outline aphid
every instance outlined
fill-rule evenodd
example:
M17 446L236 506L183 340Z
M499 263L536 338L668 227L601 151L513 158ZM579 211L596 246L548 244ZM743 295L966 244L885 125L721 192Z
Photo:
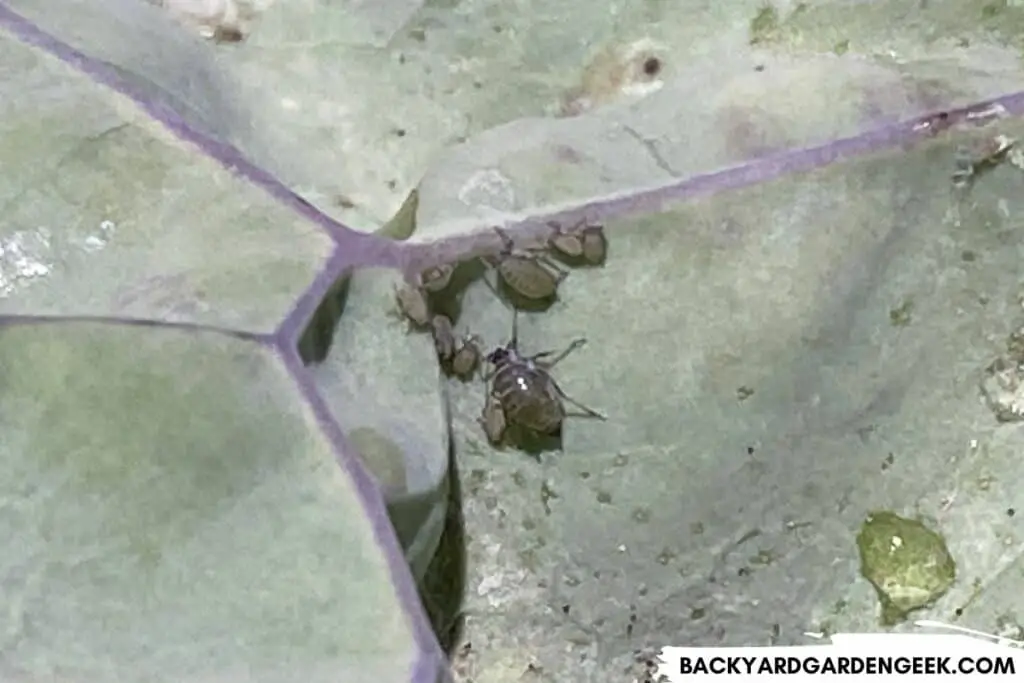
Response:
M518 351L517 315L514 313L512 337L508 344L491 352L485 359L494 367L485 379L489 382L486 402L479 422L492 445L500 443L511 425L539 435L550 435L558 432L568 414L564 403L570 403L586 416L602 420L606 417L574 400L564 392L550 375L550 370L563 359L587 342L582 338L576 339L569 346L549 360L555 351L548 351L525 357Z
M549 238L549 246L556 252L571 261L579 261L591 265L600 265L605 261L607 250L607 242L602 225L592 225L582 221L573 227L566 229L555 223L550 224L555 233Z
M503 409L501 403L489 394L485 403L479 422L485 434L492 445L497 445L502 442L507 431L507 420Z
M415 326L420 328L428 326L431 321L431 314L429 301L426 292L419 288L403 282L401 285L395 284L395 297L399 312Z
M555 251L569 258L580 258L583 254L583 241L579 232L576 228L570 229L566 229L556 222L552 222L548 225L553 228L553 233L549 240L549 246Z
M534 300L545 300L555 296L559 285L568 273L536 250L517 250L511 238L499 228L494 228L504 243L504 249L496 256L486 257L486 261L495 268L499 276L511 290L527 299Z
M454 271L454 264L440 264L442 265L433 266L422 271L420 278L421 285L427 292L438 292L446 288L450 282Z
M472 377L480 364L482 353L477 336L467 335L462 340L451 359L449 367L451 374L463 380L467 380Z
M479 344L479 339L474 335L467 335L457 342L451 320L443 315L435 315L431 321L431 329L439 361L446 373L463 380L471 378L479 366L482 356Z
M443 315L435 315L431 320L431 330L438 358L444 365L451 361L456 353L456 342L451 320L447 317Z
M602 225L588 225L581 231L582 251L583 259L589 264L596 265L600 265L605 261L607 254L607 239Z

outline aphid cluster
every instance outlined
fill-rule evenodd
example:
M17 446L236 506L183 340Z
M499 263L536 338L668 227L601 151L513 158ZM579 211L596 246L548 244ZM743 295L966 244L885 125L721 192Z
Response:
M558 259L568 266L599 266L603 264L607 253L607 241L602 226L582 221L568 228L554 221L548 224L552 231L543 247L517 248L511 238L499 228L493 228L503 243L501 251L494 255L484 257L484 262L495 271L501 283L515 296L530 302L550 301L556 297L558 288L569 272L554 260Z
M489 441L494 445L502 444L513 429L523 436L549 436L558 434L567 415L566 404L576 407L578 415L605 420L604 416L569 397L550 374L555 365L584 344L584 338L577 339L556 356L552 350L525 357L518 349L518 314L514 313L511 341L491 351L484 359L491 368L483 377L487 387L485 403L479 422ZM607 242L602 226L582 221L567 229L557 222L548 223L552 231L543 247L517 249L509 235L495 227L503 245L500 252L483 260L496 272L499 282L515 295L532 302L551 300L557 296L558 287L570 272L553 260L557 259L570 266L603 266L607 252Z
M521 354L518 347L518 314L514 312L511 341L485 354L476 334L456 334L452 317L436 311L434 304L438 296L449 292L455 267L447 264L426 269L413 281L395 286L395 298L399 312L416 329L431 332L439 362L446 374L464 381L471 379L486 361L490 370L480 375L486 387L486 400L479 421L489 441L495 445L502 444L513 430L521 436L552 436L558 434L567 416L566 403L576 408L575 416L607 419L603 415L577 402L565 393L551 375L553 366L586 343L581 337L558 354L548 351L528 356ZM488 285L499 295L502 287L511 295L514 311L517 300L531 303L550 302L557 298L559 286L569 274L567 266L603 266L608 246L603 227L583 221L569 228L554 222L548 224L552 231L542 246L521 248L500 228L494 228L502 243L500 250L480 259L496 275L497 283Z
M431 300L431 294L439 293L450 284L455 267L449 264L428 268L419 275L416 283L405 282L395 285L395 299L399 313L416 329L424 329L432 327L433 319Z
M416 284L405 282L395 285L395 300L399 314L416 330L429 330L433 338L439 362L446 374L465 380L470 379L478 368L482 354L477 338L473 335L456 336L451 318L446 315L434 312L433 297L443 292L450 285L455 268L450 263L429 268L421 273Z
M569 230L556 223L551 223L554 233L549 239L549 245L551 249L564 259L570 261L572 265L583 265L598 266L603 264L607 253L607 243L603 228L599 225L592 225L583 221Z

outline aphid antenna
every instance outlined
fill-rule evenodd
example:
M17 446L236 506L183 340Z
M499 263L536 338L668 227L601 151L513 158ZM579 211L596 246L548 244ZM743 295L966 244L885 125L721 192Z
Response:
M510 345L513 350L518 350L518 309L513 306L512 336L511 338Z
M502 243L502 250L509 253L515 249L515 242L511 236L503 229L497 226L493 226L493 230L498 236Z

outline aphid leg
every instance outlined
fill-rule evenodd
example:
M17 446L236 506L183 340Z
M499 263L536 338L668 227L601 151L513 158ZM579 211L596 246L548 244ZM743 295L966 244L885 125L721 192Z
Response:
M509 348L517 352L518 348L518 309L513 308L513 313L512 330L511 339L508 345Z
M551 380L551 385L563 400L569 403L581 411L587 416L603 421L608 420L606 416L582 404L566 394L557 383Z
M501 293L499 288L499 284L493 283L491 281L485 274L482 278L487 286L497 297L501 298ZM485 260L484 262L493 273L496 281L500 280L500 276L498 273L496 268Z
M498 366L487 360L491 357L488 355L482 357L481 361L477 369L479 376L485 387L485 394L489 396L489 384L498 371ZM484 370L485 366L489 366L489 370Z
M547 361L541 360L555 353L553 350L542 352L534 355L529 359L546 369L550 369L563 360L572 353L587 343L586 338L579 338L574 340L562 351L553 359Z
M570 271L562 267L546 256L535 255L534 258L541 264L548 269L554 272L557 282L560 283L568 276Z
M502 229L496 226L493 229L502 241L503 245L502 254L507 255L513 253L515 250L515 244L513 239Z

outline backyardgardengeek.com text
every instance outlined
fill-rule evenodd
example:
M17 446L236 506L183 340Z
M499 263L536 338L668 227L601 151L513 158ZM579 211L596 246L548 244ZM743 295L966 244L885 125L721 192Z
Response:
M1016 676L1015 661L1010 657L886 656L848 656L808 657L778 656L774 657L732 656L685 657L679 657L678 672L684 675L794 675L800 674L866 675L967 675L974 674Z

